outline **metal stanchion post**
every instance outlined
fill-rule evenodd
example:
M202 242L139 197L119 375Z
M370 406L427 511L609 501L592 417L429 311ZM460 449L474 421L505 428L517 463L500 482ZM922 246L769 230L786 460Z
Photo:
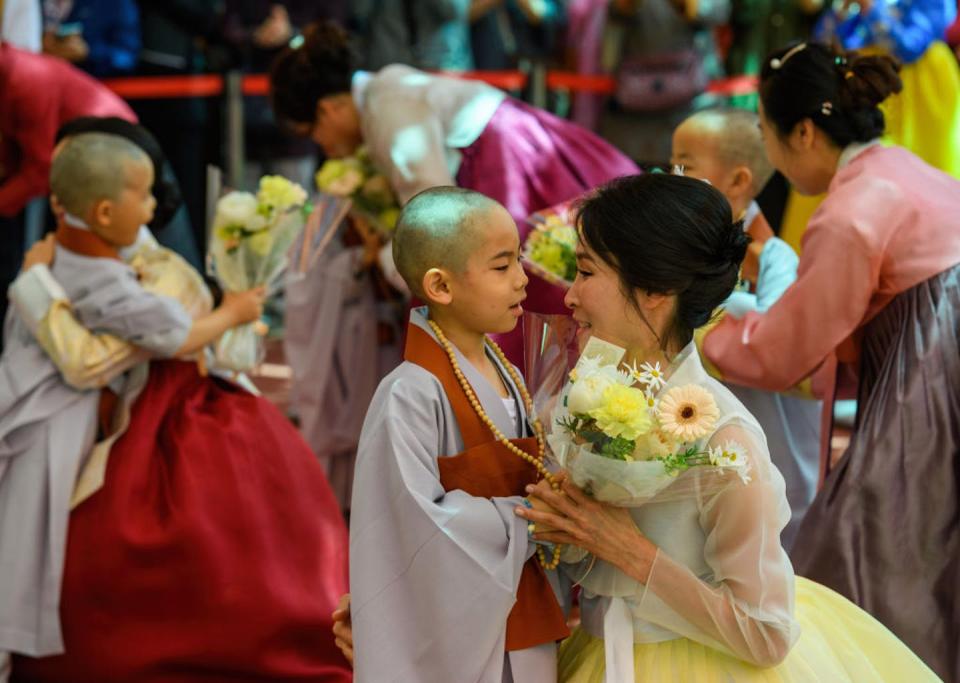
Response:
M547 72L547 65L542 59L535 59L530 62L529 71L528 91L531 104L541 109L547 109L548 105Z
M232 188L243 189L244 175L244 128L242 78L242 73L234 69L225 74L224 83L225 127L226 131L225 150L225 164L227 171L227 184Z

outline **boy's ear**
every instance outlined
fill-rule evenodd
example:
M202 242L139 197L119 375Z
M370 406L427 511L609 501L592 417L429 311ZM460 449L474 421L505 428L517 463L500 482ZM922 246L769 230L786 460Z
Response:
M424 275L422 282L422 289L424 297L428 303L432 303L442 305L448 305L452 302L453 296L450 281L449 273L440 268L431 268Z
M732 177L730 183L730 194L739 197L747 196L751 192L753 184L753 174L750 168L745 165L741 165L734 168Z
M101 199L94 203L90 210L91 217L96 225L102 225L109 226L112 220L113 202L108 199Z

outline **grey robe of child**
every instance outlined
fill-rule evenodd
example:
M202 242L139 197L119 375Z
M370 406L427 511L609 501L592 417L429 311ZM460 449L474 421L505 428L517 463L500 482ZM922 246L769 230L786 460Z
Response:
M446 492L439 480L438 457L457 455L465 449L452 407L437 377L418 365L405 361L381 382L368 411L360 440L351 507L350 576L356 683L412 682L423 683L479 682L556 683L556 646L551 643L507 653L504 648L507 618L514 603L522 568L536 547L528 541L526 522L513 514L521 497L477 498L459 490ZM482 374L457 351L459 364L488 415L510 439L528 433L525 414L518 390L490 351L518 406L518 423L512 422L502 399ZM421 309L411 312L411 322L433 336ZM555 572L548 573L555 591L562 595Z

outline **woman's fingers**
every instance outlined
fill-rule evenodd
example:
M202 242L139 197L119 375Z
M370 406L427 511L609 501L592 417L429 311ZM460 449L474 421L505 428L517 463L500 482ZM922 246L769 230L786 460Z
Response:
M533 534L533 538L538 541L549 542L549 543L565 545L581 545L581 541L567 533L562 531L546 531L542 532L537 532Z
M539 527L550 531L542 531L539 533L562 533L571 539L581 539L585 536L583 530L570 518L558 514L529 509L525 507L518 507L514 509L517 515L535 524L534 532L535 538ZM582 540L571 540L566 542L581 544Z
M584 505L593 502L583 491L569 480L565 479L562 485L563 492L578 505Z
M526 491L529 496L537 497L559 512L565 515L569 515L575 508L571 501L562 493L558 493L548 486L539 485L535 486L530 485L526 487Z

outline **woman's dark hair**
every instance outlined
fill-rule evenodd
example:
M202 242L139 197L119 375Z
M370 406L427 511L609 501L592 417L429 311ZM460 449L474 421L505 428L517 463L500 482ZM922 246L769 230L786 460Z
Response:
M818 43L801 43L774 51L764 63L760 79L759 93L766 118L773 123L779 136L787 136L801 120L809 118L840 148L855 142L865 142L880 136L884 129L884 116L878 106L889 96L901 90L900 61L885 55L863 55L854 51L847 52Z
M71 120L61 126L56 133L55 143L59 143L64 137L90 132L96 132L117 135L131 141L145 152L152 162L154 169L154 181L151 189L157 203L153 218L148 226L155 232L163 229L170 221L183 202L181 192L177 183L171 172L167 168L167 159L155 137L144 127L116 117L80 117Z
M734 222L730 205L724 195L704 181L680 176L652 173L619 178L602 187L581 203L578 215L582 238L587 246L618 273L622 289L629 300L634 301L633 293L638 290L651 293L677 295L674 319L660 339L662 349L685 346L691 340L694 330L710 321L714 311L733 292L749 240L740 221Z
M350 92L352 79L355 70L355 61L347 32L333 22L325 21L308 25L301 36L297 38L275 58L271 68L270 78L271 100L276 119L283 124L302 123L314 123L317 103L321 98L331 95Z

